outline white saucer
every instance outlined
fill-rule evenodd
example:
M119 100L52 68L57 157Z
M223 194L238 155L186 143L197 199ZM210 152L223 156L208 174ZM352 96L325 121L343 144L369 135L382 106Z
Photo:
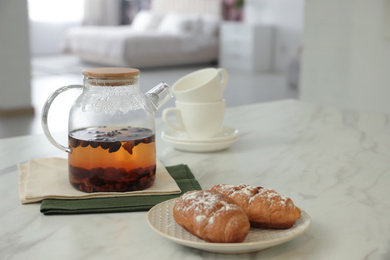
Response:
M189 152L211 152L220 151L229 148L238 138L236 137L232 139L226 141L216 142L195 142L175 141L171 139L166 138L163 134L162 139L166 142L170 144L176 149Z
M148 211L147 220L151 228L160 235L176 243L186 246L210 252L219 253L247 253L256 252L271 247L279 245L291 240L307 231L311 223L311 218L306 212L301 209L301 218L297 220L291 228L287 229L279 230L255 228L251 228L244 242L240 243L210 243L200 239L190 233L176 223L173 217L173 207L176 199L172 199L158 204Z
M191 143L189 142L197 143L226 142L230 141L234 139L237 139L239 132L238 130L230 127L224 126L221 129L214 137L210 138L194 138L190 137L184 132L179 131L171 129L162 132L162 138L165 140L170 140L176 142L180 142Z

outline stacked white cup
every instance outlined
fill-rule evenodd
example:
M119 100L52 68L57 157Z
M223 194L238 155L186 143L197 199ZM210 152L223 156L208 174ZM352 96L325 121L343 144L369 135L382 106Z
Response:
M226 70L222 68L205 68L189 74L181 78L172 85L172 90L176 98L176 108L168 108L163 111L162 117L165 123L173 129L185 133L190 138L199 139L212 138L219 132L222 126L225 112L226 102L223 96L228 80L228 74ZM176 118L176 123L172 122L169 116L173 114Z

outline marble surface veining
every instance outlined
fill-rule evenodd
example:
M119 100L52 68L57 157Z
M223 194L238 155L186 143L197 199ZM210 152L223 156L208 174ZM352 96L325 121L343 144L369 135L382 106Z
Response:
M145 212L56 216L44 216L39 211L39 204L23 205L19 204L17 164L33 158L60 156L67 156L54 147L41 135L20 137L0 140L0 259L213 259L390 259L390 115L385 115L337 109L333 107L313 105L291 100L229 108L226 112L224 125L240 129L239 139L230 149L213 153L192 153L175 150L161 139L160 133L167 128L159 117L156 121L157 141L157 155L166 166L183 163L188 165L204 190L218 183L236 184L243 183L272 188L292 198L296 205L305 210L312 217L312 225L306 233L284 244L254 254L233 255L213 254L178 245L158 235L148 226ZM66 134L57 134L57 139L66 140Z

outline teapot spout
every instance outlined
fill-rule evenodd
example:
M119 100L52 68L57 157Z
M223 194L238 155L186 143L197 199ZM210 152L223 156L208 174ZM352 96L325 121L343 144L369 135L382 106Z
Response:
M170 99L174 96L169 85L164 82L162 82L150 90L145 94L146 96L151 102L155 111L157 110L163 105Z

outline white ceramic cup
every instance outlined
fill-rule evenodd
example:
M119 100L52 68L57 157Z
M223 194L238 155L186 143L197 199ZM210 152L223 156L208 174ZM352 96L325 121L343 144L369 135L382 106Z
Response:
M176 108L168 108L163 111L162 117L165 123L173 129L179 131L185 132L190 138L210 138L216 135L222 127L226 105L226 101L223 99L219 101L203 103L192 103L177 101L176 99ZM170 116L172 113L176 118L176 123L172 123Z
M222 100L223 94L224 91L228 82L228 74L226 70L222 68L206 68L191 73L181 78L175 82L172 86L172 91L176 98L178 100L182 102L209 102L218 101Z

